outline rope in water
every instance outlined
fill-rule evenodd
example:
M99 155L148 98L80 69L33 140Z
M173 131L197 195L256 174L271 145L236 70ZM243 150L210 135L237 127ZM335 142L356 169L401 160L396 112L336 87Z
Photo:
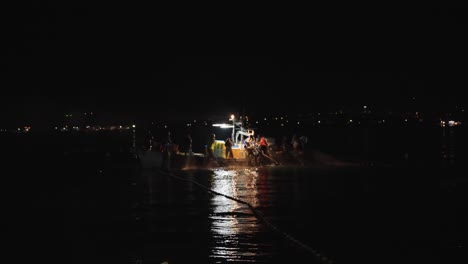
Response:
M219 195L224 197L235 201L248 206L257 219L261 220L267 227L281 235L284 238L289 241L296 246L306 251L311 254L318 259L321 263L326 264L331 264L334 262L329 258L322 254L317 250L309 246L295 238L291 235L284 231L280 229L265 218L262 213L249 203L240 199L221 193L215 191L193 180L187 179L174 175L173 173L161 171L162 173L174 178L185 181L190 182L207 191L216 195Z

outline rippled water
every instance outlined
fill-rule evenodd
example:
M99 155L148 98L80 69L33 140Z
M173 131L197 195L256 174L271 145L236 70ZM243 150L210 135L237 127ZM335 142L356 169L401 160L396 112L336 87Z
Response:
M256 170L243 168L210 170L200 169L174 172L173 176L149 169L136 172L132 153L113 152L110 157L104 152L62 152L59 144L33 145L41 151L8 155L13 158L22 157L21 163L3 162L13 168L6 175L5 201L12 203L8 216L16 233L7 240L23 249L13 257L29 255L37 259L56 259L70 263L206 263L246 262L267 263L318 263L317 259L307 250L288 240L283 234L288 234L307 246L339 263L468 263L454 261L462 256L466 260L467 233L466 182L466 169L459 171L451 163L463 165L465 148L447 141L447 163L435 159L423 159L413 164L411 151L408 164L400 167L371 166L365 167L314 166L310 167L267 167ZM245 201L264 216L262 220L246 204L226 198L207 189ZM440 158L440 151L431 151L428 155ZM267 223L273 224L277 229L272 229ZM441 189L437 188L442 177ZM426 149L414 148L420 152Z
M245 169L188 170L168 175L148 175L152 189L146 192L152 205L147 212L147 228L167 241L163 243L153 242L155 259L168 259L182 264L189 259L197 259L205 263L246 262L281 263L305 259L310 263L320 263L315 253L340 263L409 263L416 259L432 261L438 245L437 230L432 226L436 223L430 218L432 193L419 191L425 184L406 178L416 172L393 168L312 167L306 168L272 167L259 169ZM264 217L259 217L242 201L248 203ZM227 198L223 195L238 199L242 202ZM417 189L420 195L414 195Z
M254 241L249 241L256 233L264 231L264 227L253 214L248 206L239 202L220 195L213 195L211 202L213 212L209 217L211 221L211 229L215 243L212 249L212 257L217 258L222 258L228 260L254 260L259 255L264 254L264 245ZM256 183L258 179L258 172L247 170L220 170L215 170L212 179L212 190L216 192L248 202L254 207L258 205L257 188Z
M429 178L429 171L422 171L418 168L354 167L273 167L256 170L244 169L191 170L175 172L171 175L147 169L131 178L131 168L124 170L120 161L115 168L98 168L91 174L91 169L77 167L77 171L68 174L66 188L49 187L60 197L60 201L45 192L25 202L35 204L34 222L30 221L31 211L23 210L28 230L34 230L35 246L43 243L42 238L55 235L59 241L59 232L53 232L63 223L66 241L61 246L71 249L68 258L74 263L199 263L320 263L310 249L339 263L438 263L443 252L449 253L444 258L452 260L466 249L466 188L447 180L441 197ZM244 202L249 204L262 215L256 215ZM285 234L308 247L292 242ZM49 254L45 244L41 254ZM227 195L240 200L229 199L219 194ZM437 173L448 173L445 169Z

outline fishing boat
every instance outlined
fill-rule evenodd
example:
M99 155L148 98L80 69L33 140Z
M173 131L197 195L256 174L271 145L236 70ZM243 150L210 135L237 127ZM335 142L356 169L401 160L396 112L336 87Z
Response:
M259 142L254 141L247 145L245 143L245 139L255 137L255 130L244 128L242 120L238 120L232 115L230 120L232 124L213 124L213 127L217 127L221 129L232 129L231 139L233 143L232 148L233 157L226 157L226 151L225 140L215 140L212 145L206 146L205 153L185 153L179 152L177 146L172 144L165 146L165 152L146 151L138 154L143 168L164 168L179 169L192 166L205 167L250 166L263 166L269 164L278 165L277 161L262 151ZM209 147L211 147L212 157L208 155ZM171 164L163 164L168 161ZM163 155L167 155L165 159Z

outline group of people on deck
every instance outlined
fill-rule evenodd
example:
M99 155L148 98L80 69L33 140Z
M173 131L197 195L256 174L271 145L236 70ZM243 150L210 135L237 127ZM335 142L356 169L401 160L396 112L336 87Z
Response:
M268 154L268 141L262 134L257 140L251 135L244 140L243 143L244 148L247 153L247 157L250 158L258 155L260 152L264 154ZM214 154L216 139L216 134L211 134L206 147L206 156L207 160L215 160L215 152ZM227 137L224 141L225 153L225 159L234 159L233 147L234 145L233 141L231 137Z
M258 164L266 161L265 156L269 159L271 159L269 156L269 145L267 139L262 135L261 134L257 140L251 135L244 140L244 148L247 152L248 163L251 165ZM276 163L276 160L272 162Z
M304 150L308 140L306 136L299 137L295 134L288 140L287 136L283 136L282 145L278 146L273 142L271 147L265 136L261 134L256 138L252 135L245 138L242 142L246 157L250 164L256 165L273 163L278 164L275 159L279 159L287 163L292 162L296 162L303 163ZM224 153L218 153L221 149L222 141L216 140L216 134L210 134L207 144L205 146L205 165L212 161L219 163L221 161L216 158L224 156L227 159L237 159L239 154L233 151L234 144L231 137L227 137L224 141ZM163 152L161 167L166 169L171 167L172 154L179 152L175 148L171 138L171 133L167 132L166 136L162 143L161 151ZM187 157L193 160L192 139L190 133L187 133L181 152ZM283 153L279 157L278 153Z

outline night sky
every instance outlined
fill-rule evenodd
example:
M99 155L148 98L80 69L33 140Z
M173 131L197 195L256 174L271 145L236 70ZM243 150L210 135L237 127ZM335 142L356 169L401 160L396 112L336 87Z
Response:
M421 109L445 108L457 104L466 104L462 93L466 85L466 46L463 39L467 28L466 11L462 9L424 10L385 14L377 12L364 17L359 14L334 13L320 16L315 10L308 18L294 18L285 22L285 16L269 23L237 24L235 20L225 24L212 21L210 27L194 25L190 20L182 21L176 17L162 17L162 11L154 12L148 10L134 13L116 13L96 8L69 8L43 4L34 4L11 16L6 32L6 48L2 49L2 75L1 118L7 123L47 121L52 124L65 113L89 111L112 113L116 118L184 118L245 111L252 114L288 112L293 114L324 109L366 105L385 108L403 108L416 102ZM185 54L204 54L191 57Z

